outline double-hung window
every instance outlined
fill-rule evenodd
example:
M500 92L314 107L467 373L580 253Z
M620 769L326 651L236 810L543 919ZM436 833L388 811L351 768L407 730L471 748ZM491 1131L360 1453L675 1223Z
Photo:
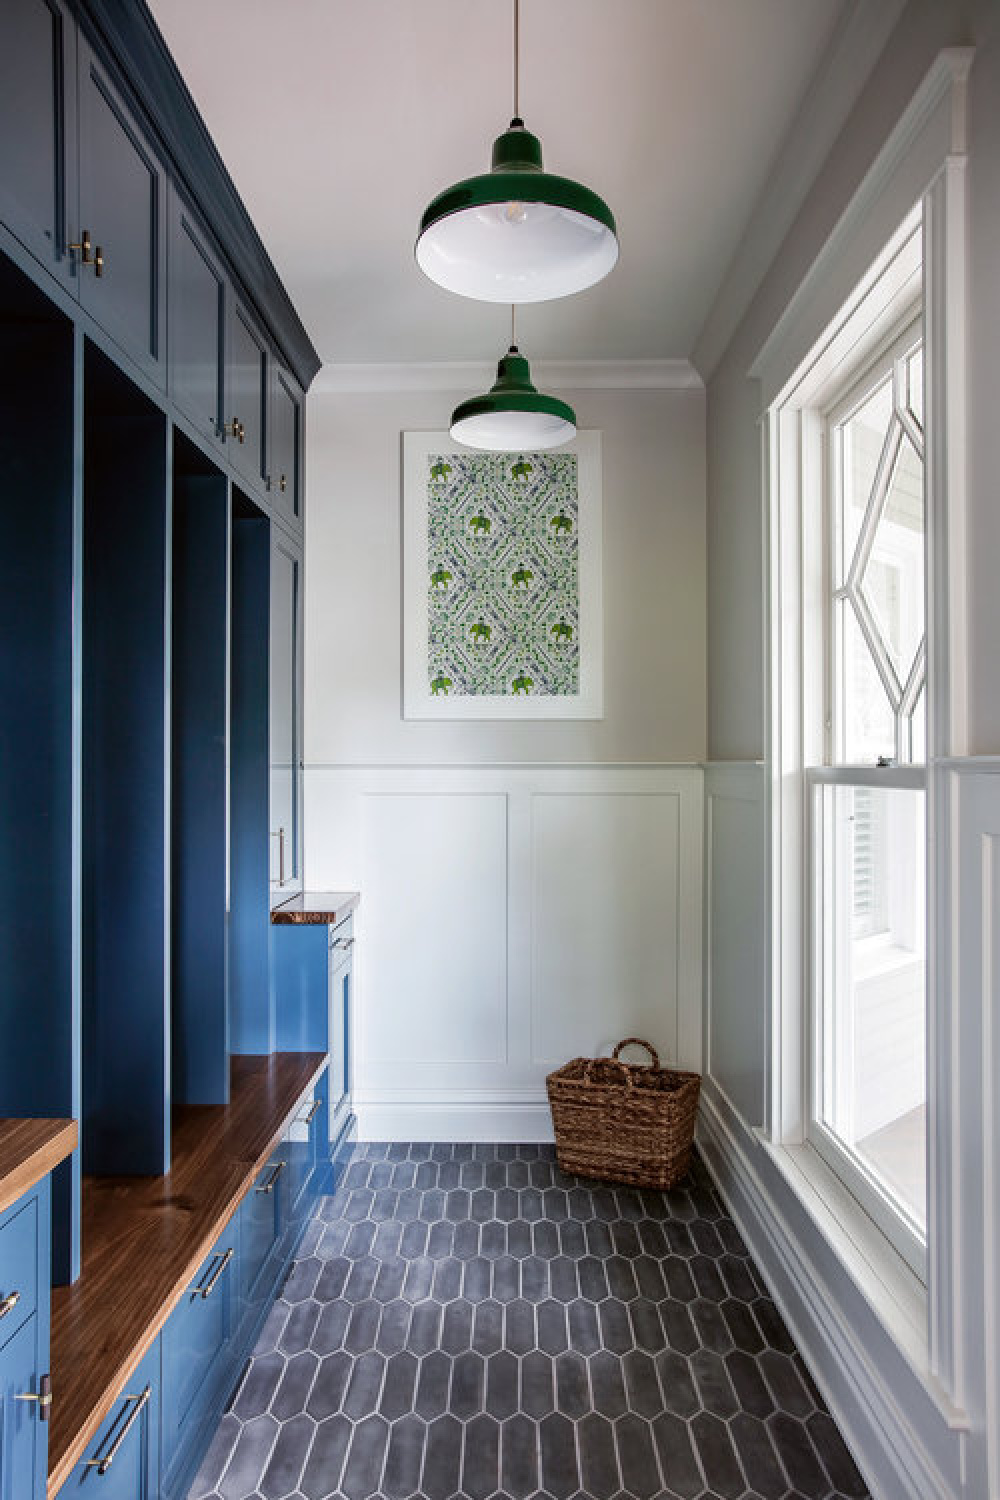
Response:
M926 576L922 324L919 304L909 306L874 353L842 370L817 412L820 481L809 501L822 512L816 543L816 662L824 687L812 697L823 722L810 738L823 757L806 769L812 924L808 1027L810 1068L806 1136L918 1273L923 1269L926 1228L926 661Z

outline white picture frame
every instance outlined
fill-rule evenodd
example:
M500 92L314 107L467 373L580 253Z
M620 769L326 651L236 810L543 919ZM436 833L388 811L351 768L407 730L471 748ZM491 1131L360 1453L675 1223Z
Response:
M428 484L431 456L453 454L469 456L471 450L454 443L446 432L403 432L402 437L402 538L403 542L402 599L402 714L404 719L464 720L575 719L603 719L603 517L600 431L579 431L573 442L556 451L577 455L578 684L577 691L548 694L536 691L505 695L430 691L429 510ZM512 461L532 456L511 454Z

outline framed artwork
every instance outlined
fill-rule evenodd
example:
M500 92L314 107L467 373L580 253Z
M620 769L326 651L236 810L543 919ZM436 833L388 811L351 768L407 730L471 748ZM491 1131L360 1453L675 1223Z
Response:
M457 446L445 433L403 433L403 717L418 719L600 719L603 715L602 518L600 432L586 431L564 448L538 453L484 453Z

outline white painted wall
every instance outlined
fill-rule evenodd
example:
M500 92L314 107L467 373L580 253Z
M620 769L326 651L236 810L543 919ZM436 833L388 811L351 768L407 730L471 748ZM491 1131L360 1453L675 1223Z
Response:
M764 1137L781 1015L775 1015L768 983L771 915L767 879L771 850L766 817L755 818L742 804L781 793L764 772L723 763L752 761L767 754L766 534L759 423L762 397L748 371L941 47L972 45L967 182L969 196L968 653L954 670L967 672L968 752L982 757L1000 751L1000 589L1000 510L995 495L1000 456L994 373L1000 341L1000 8L992 0L911 0L722 356L703 370L708 382L708 679L706 1035L708 1050L702 1112L702 1142L709 1159L878 1500L994 1500L1000 1493L1000 1195L996 1156L998 1068L993 932L997 923L994 852L1000 820L1000 779L973 758L950 770L955 837L949 912L934 935L954 1017L950 1048L935 1060L937 1094L948 1111L930 1109L931 1149L940 1189L955 1211L931 1204L939 1219L931 1294L892 1292L878 1270L861 1276L846 1236L833 1228L818 1198ZM749 242L741 253L754 275L756 248Z
M355 986L354 1097L363 1138L534 1139L550 1136L544 1074L575 1054L604 1052L623 1035L645 1035L670 1059L697 1068L701 1049L701 770L705 744L704 395L700 389L570 391L581 425L603 435L605 717L600 721L418 722L401 719L400 432L443 427L462 391L393 390L346 394L325 389L322 374L309 400L305 619L306 881L312 889L361 889Z

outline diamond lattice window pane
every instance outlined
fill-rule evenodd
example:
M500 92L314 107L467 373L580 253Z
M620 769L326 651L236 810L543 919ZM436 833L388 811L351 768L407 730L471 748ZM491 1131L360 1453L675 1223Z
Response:
M908 438L903 437L862 581L863 593L876 622L880 636L901 685L906 682L924 634L924 504L922 463Z
M840 755L849 764L872 763L880 756L895 758L895 723L893 710L851 602L843 601L841 605L843 624L842 698L844 709L842 720L843 743Z
M875 480L879 462L893 416L891 377L887 377L841 428L843 489L841 576L836 581L838 587L842 584L850 567Z

